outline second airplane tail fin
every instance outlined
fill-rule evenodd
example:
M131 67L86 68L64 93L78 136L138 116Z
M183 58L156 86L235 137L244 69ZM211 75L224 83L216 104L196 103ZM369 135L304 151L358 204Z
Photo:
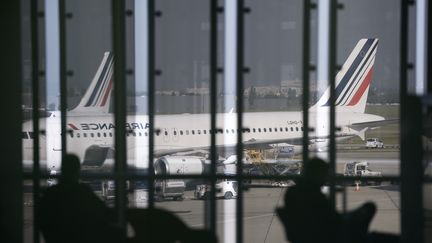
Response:
M343 107L348 111L358 113L364 113L374 64L378 43L378 39L361 39L357 44L349 56L336 76L335 83L336 90L335 91L335 104L336 108ZM317 103L309 109L318 109L321 107L330 107L330 87L323 94Z
M77 107L70 111L72 113L82 113L86 114L88 113L99 114L108 113L110 106L111 93L113 85L113 54L109 52L105 52L101 63L90 85Z

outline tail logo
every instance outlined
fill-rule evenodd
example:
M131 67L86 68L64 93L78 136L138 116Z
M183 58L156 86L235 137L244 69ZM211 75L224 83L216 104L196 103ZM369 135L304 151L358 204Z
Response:
M376 52L378 44L378 39L362 39L358 44L336 77L336 87L335 94L336 106L354 106L358 103L370 84ZM321 106L330 106L330 97L328 100Z
M112 83L113 61L113 57L112 53L109 53L109 55L107 59L106 64L103 68L102 72L96 84L96 86L88 100L86 104L85 103L85 107L96 106L105 106L109 96L112 89L113 81Z

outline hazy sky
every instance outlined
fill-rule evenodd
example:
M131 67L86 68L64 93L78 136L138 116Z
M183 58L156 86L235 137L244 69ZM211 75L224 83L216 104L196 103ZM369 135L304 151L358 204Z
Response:
M251 71L245 77L246 86L280 85L281 80L301 80L302 24L302 0L246 0L246 5L252 10L245 18L245 64ZM204 87L208 85L209 33L208 10L208 1L200 0L158 0L156 8L162 12L162 16L156 19L156 64L158 69L162 70L162 75L156 79L156 89L180 89L188 87ZM365 0L361 1L351 0L339 0L345 7L338 13L338 63L342 64L360 38L380 38L373 77L372 88L389 93L397 93L399 86L399 28L400 17L399 0ZM76 0L67 2L67 12L72 14L72 18L67 20L67 62L68 70L72 70L74 75L68 78L68 86L81 90L87 88L102 58L104 52L112 50L111 39L111 16L110 1L100 0ZM133 16L128 18L127 44L128 48L128 67L133 69ZM312 10L312 63L316 63L317 29L316 10ZM219 27L219 60L223 60L223 18L221 15ZM58 94L58 84L47 84L49 96ZM145 80L137 80L142 84L134 86L141 87L145 86ZM132 1L128 1L129 8L133 9ZM315 74L311 73L311 78L315 79ZM47 31L48 35L55 32ZM128 86L134 85L129 81Z

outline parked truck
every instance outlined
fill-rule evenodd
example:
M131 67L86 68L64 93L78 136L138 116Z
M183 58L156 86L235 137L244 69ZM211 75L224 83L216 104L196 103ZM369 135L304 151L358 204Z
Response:
M225 179L224 180L220 180L216 182L215 186L216 190L216 198L232 199L233 198L237 197L238 189L238 185L237 181ZM206 199L210 196L210 192L211 186L208 184L202 184L196 186L196 191L195 189L194 195L196 199Z
M369 138L368 140L367 138L365 145L366 149L373 148L384 148L384 144L382 140L378 138Z
M373 171L369 169L369 163L365 161L356 161L352 162L349 162L345 164L344 169L344 176L348 176L367 177L382 177L382 173L379 171ZM382 181L370 180L364 180L363 179L362 184L368 184L380 185Z
M115 181L113 180L104 180L102 181L101 182L101 195L104 200L106 200L106 201L115 199ZM126 183L126 190L129 190L130 188L130 184L128 180Z
M155 181L155 197L157 201L163 201L167 199L173 199L171 200L181 201L184 199L185 183L183 180L157 180L159 181Z

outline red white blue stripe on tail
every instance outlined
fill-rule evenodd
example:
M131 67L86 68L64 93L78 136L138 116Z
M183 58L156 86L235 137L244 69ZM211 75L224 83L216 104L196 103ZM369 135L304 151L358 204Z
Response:
M110 104L111 93L113 86L113 82L112 78L113 74L113 54L109 52L105 52L101 63L90 85L77 107L70 111L72 113L96 113L94 114L108 113Z
M373 69L378 43L378 39L361 39L357 44L347 59L338 73L335 80L335 107L345 107L347 111L364 113L368 92L370 85ZM313 108L326 107L330 106L330 89L328 88L317 103Z

